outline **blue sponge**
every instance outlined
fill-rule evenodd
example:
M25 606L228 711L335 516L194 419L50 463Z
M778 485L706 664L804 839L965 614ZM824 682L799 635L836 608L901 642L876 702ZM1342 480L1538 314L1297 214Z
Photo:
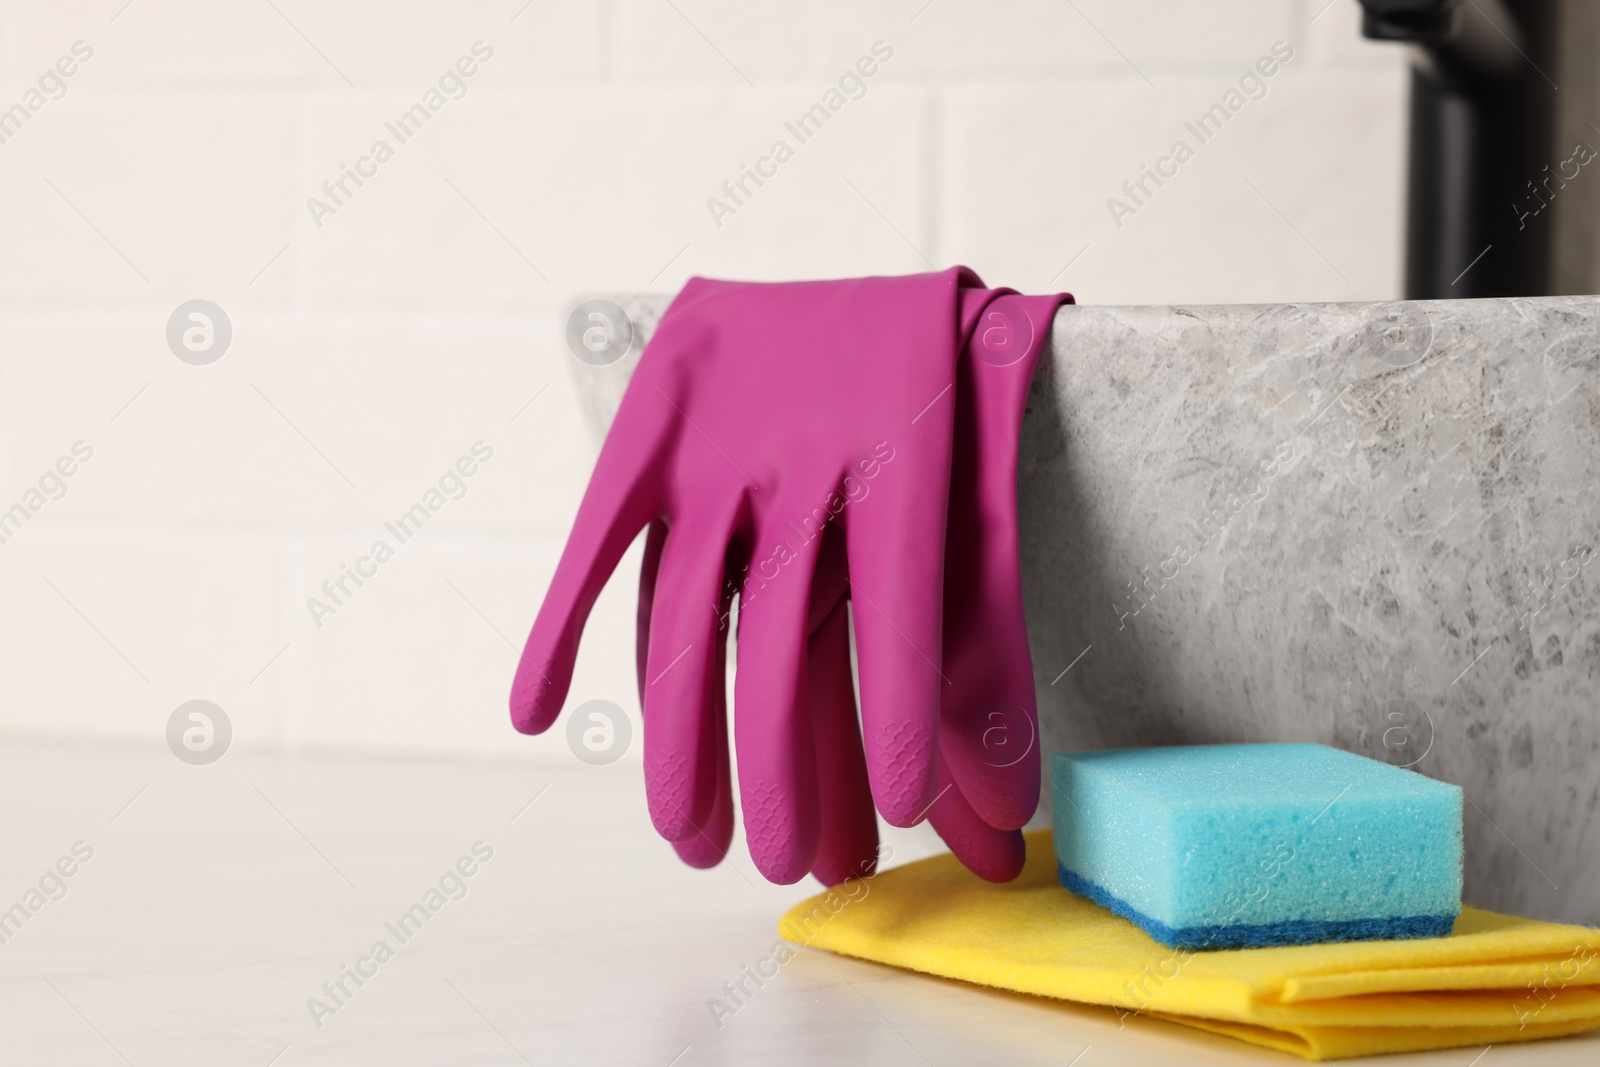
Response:
M1258 744L1157 748L1052 755L1054 846L1062 885L1131 920L1164 944L1191 949L1249 947L1334 941L1445 936L1459 913L1462 881L1462 794L1460 788L1350 753L1315 744Z

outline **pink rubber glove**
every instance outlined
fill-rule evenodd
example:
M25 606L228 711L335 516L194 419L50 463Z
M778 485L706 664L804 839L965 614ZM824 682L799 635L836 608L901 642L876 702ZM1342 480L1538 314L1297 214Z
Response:
M706 866L725 853L732 825L722 673L727 607L734 585L742 584L737 723L743 804L752 854L769 879L788 882L812 869L827 882L860 872L876 848L871 799L891 822L906 826L927 812L947 838L984 834L936 752L940 687L963 690L940 672L940 606L955 408L953 355L992 298L969 272L954 269L939 276L771 286L692 281L670 309L626 396L520 665L512 699L514 723L528 733L548 728L565 696L580 629L599 589L636 531L651 520L639 607L647 780L652 819L689 862ZM990 729L980 723L952 764L1002 822L1037 799L1037 756L1019 763L1020 792L981 751ZM854 600L869 759L856 732L842 597L849 586ZM1005 484L1011 582L1015 580L1014 468L1016 432L1012 421ZM1031 676L1024 633L1020 649L1031 730ZM1021 608L1014 593L974 609ZM1038 344L1022 356L1024 392ZM971 726L973 707L957 701L962 726ZM753 544L755 568L742 574Z
M665 524L651 611L644 705L647 794L655 827L671 841L695 838L711 816L721 773L714 750L715 667L728 548L734 544L750 568L742 587L736 689L740 798L752 857L769 880L793 883L809 870L817 854L821 816L816 750L806 702L807 616L822 524L839 492L870 494L836 516L859 595L878 606L855 620L869 769L876 806L892 824L907 825L920 818L935 796L943 553L953 416L949 392L960 347L961 290L979 284L969 272L954 269L938 275L768 286L691 280L670 307L628 387L519 666L512 694L512 722L525 733L547 729L564 701L582 625L604 581L635 534L653 519Z
M1034 678L1022 602L1017 523L1016 473L1020 433L1030 383L1058 308L1071 295L1024 297L1003 289L996 299L966 298L979 312L958 368L956 417L946 551L943 671L950 684L942 691L940 756L951 788L929 814L935 829L967 867L991 881L1007 881L1019 874L1025 857L1021 828L1037 809L1041 771Z

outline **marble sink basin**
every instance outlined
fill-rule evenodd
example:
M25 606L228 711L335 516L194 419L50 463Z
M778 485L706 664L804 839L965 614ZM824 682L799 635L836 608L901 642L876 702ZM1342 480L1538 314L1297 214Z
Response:
M1600 296L1355 304L1062 308L1031 393L1018 483L1029 625L1045 751L1206 742L1319 741L1372 756L1464 787L1468 902L1554 920L1600 923L1600 501ZM603 431L668 296L615 297L634 323L632 351L608 367L572 362L593 426Z

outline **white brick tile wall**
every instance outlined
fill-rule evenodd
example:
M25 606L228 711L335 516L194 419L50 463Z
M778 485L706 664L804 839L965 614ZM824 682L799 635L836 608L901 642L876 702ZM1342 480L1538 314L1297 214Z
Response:
M303 547L299 570L303 577L289 655L303 665L304 682L286 728L290 741L321 746L533 754L569 760L564 719L545 735L530 741L511 730L503 710L518 652L559 552L556 546L437 539L399 545L394 555L331 616L321 615L319 627L303 605L320 584L369 548L367 541L317 542ZM633 666L633 601L639 557L634 551L597 605L570 692L573 705L592 699L608 699L630 715L638 742L638 704ZM626 757L638 761L637 743Z
M1266 95L1244 107L1204 144L1186 128L1236 84L1225 78L1185 78L1154 90L1138 81L1092 87L1096 106L1084 108L1080 87L998 91L951 108L947 149L953 172L948 192L949 256L976 266L986 276L1040 289L1071 262L1056 284L1075 290L1080 300L1102 303L1210 302L1383 299L1399 288L1400 205L1396 194L1379 195L1362 210L1335 189L1401 187L1404 123L1392 104L1400 94L1398 72L1304 74L1286 68L1267 83ZM1171 152L1180 139L1195 153L1158 187L1148 178L1139 204L1122 188ZM1113 198L1133 211L1112 215ZM1051 137L1037 136L1040 128L1059 131Z
M570 303L593 290L673 290L693 273L768 279L914 271L966 261L996 285L1072 289L1089 302L1375 299L1398 294L1405 87L1401 50L1360 42L1354 0L1139 0L830 0L802 5L724 0L475 0L456 4L77 0L50 4L0 0L0 113L81 39L95 51L0 149L0 509L12 507L81 438L96 454L0 548L0 731L155 738L177 702L201 696L227 708L243 745L362 748L571 759L561 735L530 741L511 732L503 707L512 669L585 484L595 448L577 408L560 331ZM1105 205L1278 39L1294 41L1297 57L1119 228ZM317 628L305 603L481 438L496 454L346 605ZM638 716L632 674L636 551L600 600L581 658L572 701L606 697ZM167 316L193 297L217 301L233 323L232 347L209 367L180 363L165 345ZM494 54L405 144L384 129L480 39ZM806 144L785 129L881 39L895 51ZM317 222L306 203L381 138L395 151ZM723 189L784 138L795 154L733 204ZM737 208L716 223L709 197Z
M0 258L0 292L6 307L76 306L101 302L177 304L202 287L216 300L271 297L280 280L264 276L255 288L250 281L288 239L289 207L285 194L292 143L291 123L281 109L245 104L213 106L174 101L158 105L94 102L70 93L59 102L44 105L0 150L7 164L0 172L0 192L10 208L0 216L0 241L13 253Z
M1075 33L1093 35L1152 80L1168 72L1229 70L1252 63L1267 42L1291 36L1297 7L1274 0L1216 0L1201 5L1174 0L1081 0L1073 5L1079 17Z
M16 325L10 377L19 398L9 421L15 478L29 482L82 438L96 453L71 480L66 495L40 514L47 521L245 524L313 530L370 527L413 503L480 438L495 454L468 482L465 496L439 512L437 526L503 535L561 537L582 491L594 446L579 416L552 319L499 328L463 320L405 327L377 316L364 323L336 317L310 323L248 314L248 306L233 320L238 342L221 361L201 368L180 363L164 348L159 318L138 327L89 327L53 322Z
M84 83L102 87L301 88L333 90L334 97L387 82L431 82L476 40L483 39L498 51L486 69L495 80L573 80L600 77L607 48L605 0L568 0L524 6L527 0L461 0L448 4L417 2L278 0L267 3L224 4L209 0L166 0L134 10L126 0L78 0L48 4L12 0L6 12L9 42L6 73L25 77L47 66L74 41L82 38L97 50L84 69Z
M644 0L621 0L618 6L619 67L626 77L717 78L763 89L784 78L830 73L851 63L876 40L884 39L898 50L892 66L926 75L982 75L1014 79L1029 76L1059 77L1068 71L1138 79L1141 71L1216 69L1254 60L1251 38L1288 36L1297 17L1297 5L1276 0L1220 0L1202 5L1176 0L986 0L884 0L786 4L776 0L683 0L672 5Z
M211 699L226 708L240 744L272 744L283 732L283 691L271 676L250 683L283 640L281 553L268 536L239 536L225 543L199 532L177 528L51 528L36 520L0 551L0 659L6 694L0 702L0 729L33 734L160 738L175 706L192 698Z
M6 53L15 65L10 71L24 77L43 70L74 42L81 39L94 49L94 56L74 78L73 86L195 85L213 88L245 84L274 86L342 84L338 76L270 5L225 5L196 0L180 0L123 11L127 0L67 0L61 3L39 4L19 0L8 4L9 46ZM286 12L294 5L280 4Z
M1397 49L1393 44L1365 40L1360 33L1362 18L1359 4L1335 0L1310 0L1301 10L1298 31L1307 44L1310 65L1340 68L1394 68Z

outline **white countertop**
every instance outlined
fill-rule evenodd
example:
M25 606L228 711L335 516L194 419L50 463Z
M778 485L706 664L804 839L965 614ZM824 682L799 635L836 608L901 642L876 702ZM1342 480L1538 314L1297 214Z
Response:
M0 908L8 908L80 840L94 852L0 949L0 1064L298 1067L314 1064L625 1064L649 1067L801 1063L1106 1065L1296 1063L1296 1059L1154 1020L1134 1019L1121 1028L1112 1012L984 990L803 949L719 1027L707 1003L774 946L776 917L816 886L773 887L760 880L740 847L728 865L706 873L685 868L650 829L637 765L590 768L569 760L533 765L229 754L211 767L187 767L164 750L74 747L9 741L0 756L6 846L0 860ZM1398 1065L1592 1064L1600 1058L1600 1036L1381 1060ZM481 840L494 852L404 945L386 928ZM348 996L318 1028L306 1003L381 938L399 949ZM924 856L938 847L923 828L890 837L900 859Z

